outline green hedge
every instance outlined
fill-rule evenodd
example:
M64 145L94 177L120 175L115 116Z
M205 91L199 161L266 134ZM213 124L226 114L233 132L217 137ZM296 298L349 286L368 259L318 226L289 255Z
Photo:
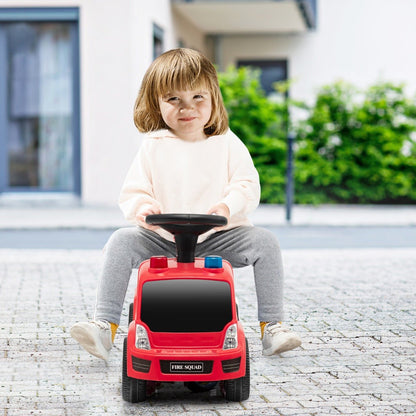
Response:
M230 127L244 142L250 151L255 165L259 173L262 186L261 198L263 202L276 203L284 203L284 194L283 190L285 185L286 147L287 103L283 102L279 104L267 99L261 87L259 79L259 72L243 67L238 69L230 68L225 73L219 73L219 80L224 102L230 117Z
M288 106L301 107L306 111L306 118L290 127L296 133L295 170L295 202L303 203L416 203L416 100L406 97L403 85L385 82L376 84L362 91L347 83L339 82L322 87L318 92L313 106L308 107L303 103L290 101L285 94L288 84L278 84L281 100L275 101L266 98L260 86L259 73L247 68L229 68L226 72L218 74L225 104L230 116L230 127L247 144L259 173L262 186L262 202L273 203L283 203L285 198L286 142L288 123Z

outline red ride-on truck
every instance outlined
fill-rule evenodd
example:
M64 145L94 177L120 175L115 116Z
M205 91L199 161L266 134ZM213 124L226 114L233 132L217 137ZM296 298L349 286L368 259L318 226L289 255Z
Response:
M155 256L143 262L139 267L137 287L134 302L130 307L128 334L124 341L123 354L122 389L123 399L133 403L146 400L150 386L158 382L182 382L193 391L210 390L219 382L226 399L232 401L242 401L248 399L250 390L249 351L242 325L239 320L235 298L232 267L227 261L217 256L194 258L195 249L198 236L214 227L227 224L226 217L212 215L171 214L147 215L146 223L160 226L174 235L177 249L177 258Z

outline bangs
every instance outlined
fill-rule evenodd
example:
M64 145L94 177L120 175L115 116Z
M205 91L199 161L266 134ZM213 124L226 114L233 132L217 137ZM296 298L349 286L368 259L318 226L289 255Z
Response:
M198 79L194 79L186 77L176 76L175 78L173 75L171 79L163 79L164 83L159 83L158 87L156 90L158 96L165 96L174 91L200 91L204 90L211 91L208 81L205 81L200 78Z
M201 62L188 55L181 57L177 55L167 57L166 62L162 65L158 65L154 72L153 83L154 90L158 96L164 96L173 91L178 90L196 90L202 88L207 88L210 92L212 89L209 72L207 74L207 68L202 68Z

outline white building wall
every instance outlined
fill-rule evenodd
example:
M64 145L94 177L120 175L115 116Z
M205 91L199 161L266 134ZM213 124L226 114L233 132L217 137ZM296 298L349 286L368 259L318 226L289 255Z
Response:
M116 204L121 185L130 164L140 144L141 137L134 126L132 116L134 102L144 73L153 59L153 22L161 27L165 34L165 50L177 47L179 39L185 46L199 49L210 55L210 43L200 30L173 12L169 0L144 1L140 0L1 0L1 7L80 7L79 31L80 37L81 155L82 201L87 204ZM292 97L311 100L319 86L342 78L362 87L381 79L406 82L411 91L416 91L416 55L411 44L416 40L416 27L414 20L416 9L416 0L318 0L318 29L314 32L273 36L232 36L223 38L220 50L223 67L242 59L289 59L289 77L295 81L291 90Z
M82 85L81 89L82 101L82 201L87 204L116 204L123 179L140 144L141 136L134 126L133 119L133 106L144 74L153 59L153 23L164 29L164 38L165 48L169 49L176 46L172 33L172 23L169 0L137 1L85 0L81 2L82 8L80 23L81 39Z
M86 86L86 90L83 94L82 120L87 124L82 135L83 150L82 161L82 200L87 204L115 204L124 178L140 143L141 136L134 126L133 119L133 106L144 74L153 59L153 23L164 29L165 48L169 49L176 46L172 31L172 23L169 0L138 1L84 0L82 8L81 24L85 31L82 56L85 61L81 68L84 78L82 84Z
M133 74L131 51L134 46L130 39L130 19L132 19L132 11L129 7L129 2L117 2L117 6L110 0L81 1L80 20L81 89L81 159L82 199L84 203L91 204L109 203L113 205L116 201L122 178L125 173L122 168L130 162L130 155L136 150L135 141L138 141L132 121L132 94L130 90L134 84L132 80ZM138 44L138 51L142 50L142 45Z
M413 45L416 40L416 25L414 21L416 13L416 0L318 0L318 30L302 34L292 34L276 36L264 36L250 37L246 36L224 37L222 45L223 60L225 65L233 64L239 59L245 58L256 59L288 59L289 69L289 77L294 80L290 95L296 98L312 100L318 88L323 85L341 79L348 81L360 87L382 80L405 82L410 92L416 91L416 56Z
M187 20L185 19L178 13L173 11L173 24L174 36L178 41L182 47L192 48L203 52L208 56L209 54L207 48L207 40L205 35L200 30Z

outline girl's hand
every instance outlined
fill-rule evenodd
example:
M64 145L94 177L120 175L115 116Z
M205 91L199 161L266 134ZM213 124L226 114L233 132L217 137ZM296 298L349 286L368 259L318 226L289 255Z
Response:
M215 205L209 209L208 214L211 215L213 214L223 216L227 218L227 222L229 222L230 218L230 211L227 205L223 203L220 203ZM220 227L216 227L213 229L217 230L220 230L226 226L221 226Z
M137 211L136 216L136 220L138 224L139 225L144 228L153 231L160 227L158 226L150 225L145 222L145 219L147 215L157 214L161 214L161 211L158 205L148 203L150 204L145 204Z

